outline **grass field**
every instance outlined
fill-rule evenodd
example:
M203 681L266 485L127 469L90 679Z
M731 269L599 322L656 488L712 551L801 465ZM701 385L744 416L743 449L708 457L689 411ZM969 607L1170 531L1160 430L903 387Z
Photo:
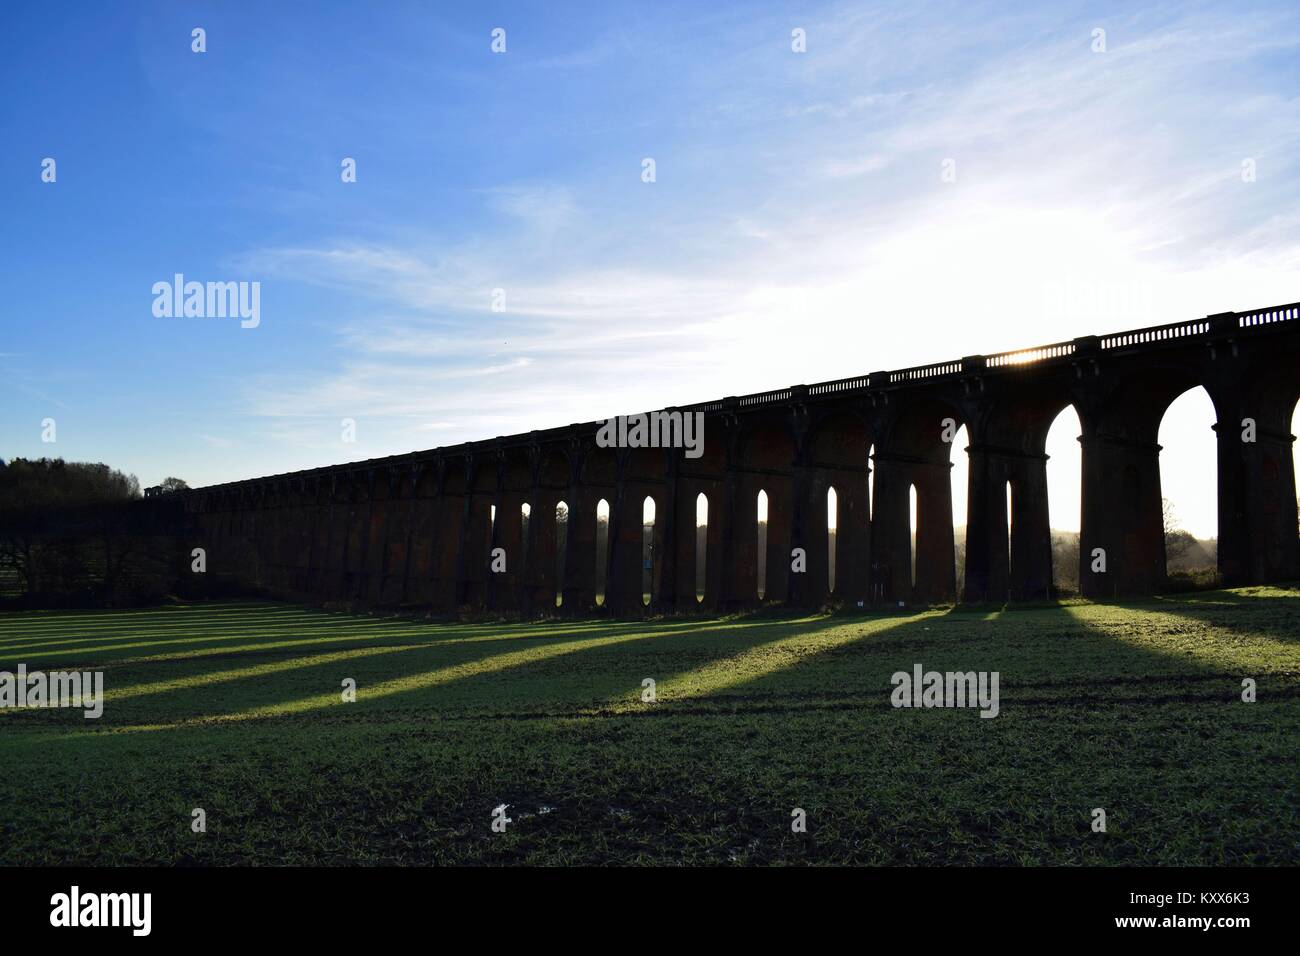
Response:
M753 617L637 622L447 623L336 614L295 606L247 602L122 611L0 614L0 670L103 670L106 689L105 715L96 721L69 710L0 710L0 864L856 863L861 864L1294 864L1300 861L1297 795L1300 718L1300 591L1257 588L1130 604L860 616ZM918 663L927 669L1000 671L1001 714L984 720L972 709L892 709L890 675ZM511 821L504 834L491 831L491 810L504 803ZM1258 703L1241 702L1242 677L1258 681ZM790 832L794 807L807 811L808 833ZM642 703L642 679L657 681L657 703ZM191 833L192 809L206 811L207 833ZM1093 807L1107 812L1107 833L1091 831ZM356 703L340 699L345 677L357 681Z

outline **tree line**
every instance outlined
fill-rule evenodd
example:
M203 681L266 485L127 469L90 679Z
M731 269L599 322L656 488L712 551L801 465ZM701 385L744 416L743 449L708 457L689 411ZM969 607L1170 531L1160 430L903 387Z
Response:
M43 607L86 607L129 606L157 602L188 587L187 559L174 535L183 518L183 504L179 496L165 504L143 505L138 479L103 463L69 462L59 458L14 459L0 462L0 604ZM167 490L184 489L184 481L168 479Z

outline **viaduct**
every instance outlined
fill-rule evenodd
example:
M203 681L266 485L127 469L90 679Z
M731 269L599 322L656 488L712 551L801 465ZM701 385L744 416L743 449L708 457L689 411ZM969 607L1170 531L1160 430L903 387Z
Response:
M965 601L1039 600L1048 596L1052 570L1044 441L1056 414L1073 404L1082 425L1081 591L1099 599L1159 591L1166 578L1158 430L1165 409L1181 392L1203 385L1217 410L1218 566L1226 586L1300 578L1291 417L1300 392L1300 303L950 361L681 407L704 415L703 455L691 460L678 449L598 447L595 422L349 464L200 488L183 494L187 523L215 569L289 596L380 605L528 613L605 611L616 615L743 608L759 605L757 497L765 491L768 503L764 599L797 606L940 603L956 598L950 441L944 441L945 418L966 426L970 441ZM653 498L655 513L648 605L643 601L643 506ZM829 581L828 488L837 496L834 590ZM707 535L697 548L696 515L700 495L707 500ZM916 555L912 554L909 488L917 492ZM598 509L608 509L608 535L598 552ZM805 549L806 571L792 571L792 548ZM561 501L569 511L562 535L554 515ZM489 566L497 547L506 555L504 572ZM696 571L703 561L704 597L697 600ZM1105 553L1105 571L1094 570L1096 548Z

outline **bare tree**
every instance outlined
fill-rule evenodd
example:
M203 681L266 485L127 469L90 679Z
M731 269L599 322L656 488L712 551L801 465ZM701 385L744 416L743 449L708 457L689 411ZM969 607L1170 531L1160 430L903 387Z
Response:
M1196 543L1196 539L1192 534L1181 528L1172 505L1167 498L1162 498L1162 518L1164 530L1166 558L1167 562L1173 562L1183 558Z

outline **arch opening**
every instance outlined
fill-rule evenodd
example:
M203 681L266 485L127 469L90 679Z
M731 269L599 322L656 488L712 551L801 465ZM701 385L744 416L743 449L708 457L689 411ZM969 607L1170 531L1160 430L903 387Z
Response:
M606 598L607 564L608 560L610 507L608 501L603 498L598 501L596 508L596 527L595 542L596 554L595 577L595 602L597 606L604 606Z
M556 504L555 514L556 564L555 587L555 607L561 607L563 603L563 593L565 582L565 560L568 530L569 509L566 502L561 501Z
M768 497L765 490L760 489L757 495L756 514L756 578L757 595L760 602L764 599L767 591L766 582L768 525Z
M529 524L531 509L530 504L526 501L521 504L521 523L520 530L521 552L519 556L519 568L521 575L526 575L528 568L529 540ZM525 576L520 580L528 580Z
M656 512L655 502L652 497L648 496L643 500L642 547L642 571L641 582L642 602L643 606L647 606L651 603L652 595L655 556L654 539Z
M875 465L874 461L875 451L875 446L873 444L869 446L867 456L867 517L869 522L874 519L875 496L874 484L875 472Z
M1006 536L1003 544L1005 548L1006 564L1008 571L1008 599L1012 599L1011 583L1015 578L1012 572L1014 555L1013 547L1015 524L1015 512L1014 507L1015 499L1013 482L1009 480L1005 484L1005 513L1007 517L1006 524Z
M967 549L969 477L969 437L966 425L962 424L955 433L951 445L950 491L953 533L954 580L956 591L956 600L962 600L965 592L965 572Z
M1056 596L1070 596L1078 593L1080 586L1080 550L1082 466L1082 425L1074 405L1068 404L1056 414L1048 430L1045 443L1050 544L1052 568L1051 583Z
M1292 435L1300 435L1300 401L1296 402L1293 411L1290 430ZM1292 449L1293 467L1293 475L1300 475L1300 441L1293 441ZM1297 489L1297 534L1300 538L1300 489Z
M695 534L695 595L697 603L703 602L707 588L708 501L707 495L701 491L696 498Z
M915 589L917 581L917 544L918 494L915 484L909 484L909 517L910 535L909 550L910 586Z
M1183 392L1169 404L1160 421L1157 442L1161 447L1159 468L1166 579L1177 587L1209 587L1218 585L1218 480L1218 443L1214 428L1217 416L1212 400L1204 387L1196 386Z
M827 591L832 594L835 592L836 576L836 538L838 519L838 495L833 485L827 489L826 510L827 542L828 551L827 558Z

